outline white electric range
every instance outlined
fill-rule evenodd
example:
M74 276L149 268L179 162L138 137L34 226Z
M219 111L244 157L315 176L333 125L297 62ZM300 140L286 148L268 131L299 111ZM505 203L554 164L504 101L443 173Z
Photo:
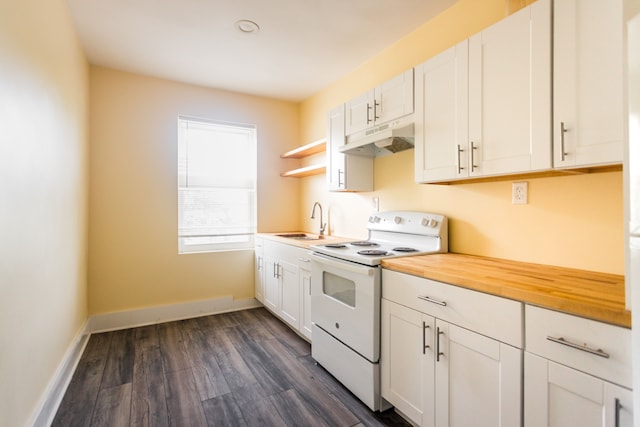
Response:
M388 211L375 213L369 217L367 225L369 236L367 240L335 244L324 244L311 246L312 271L311 286L312 321L313 325L312 357L340 381L374 411L387 409L390 405L380 397L380 341L381 261L388 258L448 252L447 217L438 214L410 211Z

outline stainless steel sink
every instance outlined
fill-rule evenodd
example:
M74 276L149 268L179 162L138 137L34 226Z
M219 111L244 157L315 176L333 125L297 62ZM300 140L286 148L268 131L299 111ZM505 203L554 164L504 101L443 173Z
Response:
M285 238L289 238L299 240L319 240L324 238L324 236L312 234L300 233L285 233L283 234L276 234L276 236Z

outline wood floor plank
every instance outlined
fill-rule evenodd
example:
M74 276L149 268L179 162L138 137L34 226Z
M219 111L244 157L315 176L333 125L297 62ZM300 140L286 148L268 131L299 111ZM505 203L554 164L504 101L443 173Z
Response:
M329 390L336 400L342 402L348 410L367 426L395 426L410 427L410 424L403 419L392 410L388 410L383 413L378 412L374 413L328 372L321 366L317 364L311 356L307 356L299 358L300 362L309 369L315 378L323 383Z
M108 388L117 386L132 382L133 374L133 367L135 355L134 350L134 343L135 329L127 329L113 332L113 336L110 347L102 380L101 388Z
M202 401L229 393L231 391L221 370L215 356L197 322L184 322L182 330L185 348L193 370L197 388Z
M159 349L158 325L150 325L146 326L135 328L135 345L136 351L143 350L154 347Z
M358 422L359 419L339 400L323 382L316 379L313 373L309 371L289 349L277 339L273 339L262 343L265 350L270 356L276 365L277 369L285 373L300 395L305 401L307 405L314 408L316 412L325 420L327 424L334 426L350 426Z
M286 425L293 426L303 425L309 427L323 427L328 426L320 415L315 411L313 407L308 405L308 402L301 398L296 390L292 389L270 396L270 398Z
M228 385L232 391L244 387L248 385L257 383L258 381L241 356L233 346L228 352L219 352L216 356L219 366Z
M90 424L95 402L97 398L113 333L105 333L91 335L57 412L51 425L55 427L72 426L70 425L85 426Z
M282 418L271 401L267 398L262 399L257 401L250 407L243 410L248 425L256 427L283 427L288 425L286 423Z
M276 367L273 361L266 352L243 331L241 327L230 327L225 329L225 332L236 348L257 380L268 395L279 393L293 387L284 373Z
M154 426L163 427L169 425L162 357L159 347L149 347L142 344L136 347L136 354L132 387L131 414L131 427L147 427Z
M165 374L165 385L167 405L169 417L169 424L173 426L206 426L207 422L201 402L195 384L192 371L189 369L167 372Z
M237 403L236 402L232 393L228 393L202 402L206 418L209 426L214 426L245 427L247 424Z
M130 422L131 392L131 383L127 383L118 386L101 389L98 395L91 423L91 426L98 427L128 427Z
M159 343L163 360L163 364L165 372L181 371L190 368L190 365L184 344L182 334L178 322L168 322L158 326Z

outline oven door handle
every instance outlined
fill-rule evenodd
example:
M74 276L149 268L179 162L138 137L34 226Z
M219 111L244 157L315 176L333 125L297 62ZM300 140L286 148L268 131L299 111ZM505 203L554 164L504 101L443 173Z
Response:
M369 276L373 276L376 269L375 267L370 267L347 261L333 260L335 259L330 258L314 252L311 252L310 255L316 262L329 266L342 269L351 272L358 274Z

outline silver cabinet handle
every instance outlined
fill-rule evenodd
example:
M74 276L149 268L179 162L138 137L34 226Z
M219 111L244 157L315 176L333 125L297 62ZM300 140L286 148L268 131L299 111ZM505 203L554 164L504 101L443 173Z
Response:
M614 422L614 426L616 427L620 427L620 411L623 407L620 402L620 398L615 398L615 403Z
M579 350L592 354L605 358L610 358L610 355L601 349L594 349L587 346L574 343L565 339L565 338L561 337L555 338L557 337L547 336L546 339L553 342L560 344Z
M309 263L310 261L310 259L301 258L297 258L298 261Z
M425 354L426 354L426 349L431 347L430 346L426 344L426 330L431 327L425 323L427 322L423 321L422 323L423 327L422 347L423 347L422 353Z
M345 185L341 178L344 174L344 171L340 169L338 169L338 188L340 188L344 186Z
M441 331L439 327L437 327L436 330L436 362L440 362L440 356L444 355L444 353L440 351L440 335L444 334L445 333Z
M458 143L457 148L457 158L458 170L458 174L460 174L465 168L462 166L461 161L461 153L465 151L464 150Z
M561 161L565 161L565 158L568 153L566 153L565 148L565 133L566 133L568 129L566 129L565 124L564 122L561 122L560 125L561 153Z
M381 104L376 101L374 101L374 121L377 121L380 117L378 115L378 109L377 107Z
M444 301L437 300L432 298L428 296L418 296L419 299L435 304L443 306L447 306L447 303Z
M471 150L471 172L472 172L478 167L475 163L475 156L474 154L475 152L478 148L474 143L473 141L470 142Z
M367 105L367 124L371 123L372 121L370 117L369 112L372 108L370 104L368 102ZM375 112L374 115L375 117ZM375 103L374 104L375 106Z

